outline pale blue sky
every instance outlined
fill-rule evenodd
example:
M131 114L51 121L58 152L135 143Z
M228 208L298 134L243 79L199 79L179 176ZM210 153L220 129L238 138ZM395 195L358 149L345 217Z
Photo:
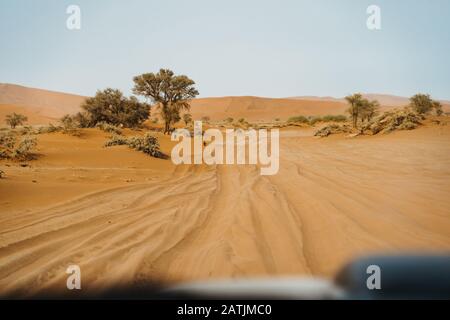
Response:
M142 73L156 71L161 67L171 68L177 73L186 74L195 80L202 96L249 95L279 97L302 95L321 95L342 96L355 91L409 96L417 92L426 92L439 99L450 99L450 0L308 0L277 1L251 0L161 0L157 1L141 0L0 0L0 81L92 96L97 89L108 87L120 88L127 93L131 92L133 76ZM82 15L82 30L70 32L66 27L66 7L71 4L80 5ZM366 28L366 8L371 4L380 5L382 15L382 31L371 31Z

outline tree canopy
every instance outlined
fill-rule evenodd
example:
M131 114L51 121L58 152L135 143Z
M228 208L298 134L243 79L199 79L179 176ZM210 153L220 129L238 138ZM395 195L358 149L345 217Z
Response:
M14 113L6 115L5 121L13 130L16 126L21 125L29 119L25 116L21 114L18 114L14 112Z
M133 78L135 85L133 91L135 94L144 96L151 99L152 102L158 105L161 109L161 115L165 123L164 133L170 133L172 125L180 120L180 110L190 110L189 103L191 99L195 98L199 93L195 87L195 82L191 79L184 75L175 75L174 72L168 69L160 69L159 73L146 73Z
M350 115L352 119L353 127L356 128L358 123L359 118L362 122L366 121L370 121L377 114L380 105L377 100L368 101L370 100L364 98L360 93L357 93L352 95L345 97L350 106L347 111Z
M134 127L139 125L146 120L147 120L150 114L150 105L146 103L142 103L135 97L126 98L120 90L109 88L102 91L97 91L96 95L92 98L88 98L82 107L89 115L89 125L94 126L100 122L104 122L115 125L122 125L128 127ZM76 115L81 118L82 114Z
M410 98L410 107L416 112L420 114L426 114L430 113L434 108L435 110L437 115L441 115L443 113L442 108L442 104L438 101L433 100L429 94L421 94L419 93Z

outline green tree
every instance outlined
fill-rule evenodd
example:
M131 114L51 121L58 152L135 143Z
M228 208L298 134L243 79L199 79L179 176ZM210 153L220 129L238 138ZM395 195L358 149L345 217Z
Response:
M356 129L359 116L365 102L361 94L357 93L352 95L345 97L350 106L347 110L347 111L350 115L352 120L353 127Z
M434 103L429 94L417 94L410 98L410 107L416 112L420 114L429 114L434 107Z
M82 107L88 115L81 115L78 117L84 117L83 121L89 121L90 126L95 126L98 122L103 122L115 125L122 125L128 127L135 127L147 120L150 114L150 105L146 103L142 103L135 97L126 98L120 90L108 88L102 91L97 91L96 95L92 98L88 98Z
M380 106L379 101L375 100L370 101L366 99L363 99L360 106L360 112L359 110L360 117L362 122L366 121L370 122L373 118L374 116L378 114Z
M21 114L18 114L14 112L15 113L6 115L5 120L8 125L13 129L14 129L19 125L23 125L28 119L27 117Z
M173 124L180 120L180 110L189 110L190 106L189 102L199 94L195 87L195 82L191 79L184 75L175 75L174 72L168 69L160 69L159 73L146 73L133 78L135 85L133 91L135 94L144 96L150 99L161 108L161 115L165 123L164 133L170 133Z

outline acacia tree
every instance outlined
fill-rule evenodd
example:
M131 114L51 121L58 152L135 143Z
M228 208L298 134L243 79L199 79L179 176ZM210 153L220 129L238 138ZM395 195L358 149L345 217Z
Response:
M29 119L25 116L20 114L15 113L6 115L6 119L5 120L8 125L13 129L17 126L20 125L24 125L22 124L28 120Z
M421 94L419 93L410 98L410 107L415 111L420 114L426 114L430 112L433 108L434 107L433 102L429 94Z
M352 119L353 127L356 128L358 123L359 118L362 122L366 121L370 121L378 113L380 105L377 100L368 101L370 100L364 98L361 94L357 93L350 96L344 97L350 105L349 109L347 111L350 115Z
M350 105L349 109L347 111L350 115L352 119L352 123L354 128L358 127L357 126L358 117L359 117L362 106L364 104L364 100L361 94L357 93L350 96L345 97L345 98Z
M443 111L442 109L442 105L439 101L433 100L429 94L421 94L419 93L410 98L410 107L416 112L420 114L428 114L434 109L436 113L438 116L442 115Z
M361 120L362 122L366 121L370 122L374 116L378 114L379 109L380 105L378 101L374 100L370 101L366 99L363 99L362 102L361 106L361 110L359 111Z
M159 73L146 73L133 78L135 85L133 91L135 94L144 96L151 99L153 103L157 104L161 109L161 115L165 123L164 133L170 133L172 125L180 120L180 110L189 110L190 108L189 102L199 94L195 87L195 82L191 79L184 75L174 75L174 72L168 69L160 69Z

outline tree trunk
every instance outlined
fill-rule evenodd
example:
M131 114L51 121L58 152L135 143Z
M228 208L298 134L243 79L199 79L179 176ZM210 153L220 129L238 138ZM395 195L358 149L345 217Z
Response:
M165 125L164 134L168 134L170 130L170 126L168 121L165 121Z

